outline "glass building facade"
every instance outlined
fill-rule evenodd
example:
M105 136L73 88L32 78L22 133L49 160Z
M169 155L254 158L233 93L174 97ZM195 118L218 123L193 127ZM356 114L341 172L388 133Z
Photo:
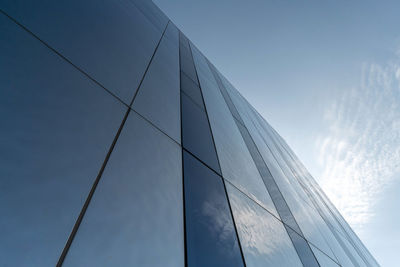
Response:
M378 264L283 139L196 47L151 1L140 0L68 1L52 1L0 0L0 13L0 266L277 266L378 266Z

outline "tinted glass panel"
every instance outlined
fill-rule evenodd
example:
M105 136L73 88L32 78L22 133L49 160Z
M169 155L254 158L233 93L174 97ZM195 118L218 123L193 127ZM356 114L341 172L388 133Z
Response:
M188 97L183 93L182 94L181 98L182 104L182 132L183 146L197 157L201 159L205 163L216 171L220 173L218 161L214 146L212 137L209 125L205 111L201 109Z
M181 90L195 102L200 108L204 109L204 106L200 89L198 85L183 72L181 72Z
M197 83L197 77L193 61L192 56L187 39L181 34L180 35L180 63L181 71L185 72L187 76L195 82Z
M229 108L232 114L236 120L243 125L244 125L244 122L243 122L241 117L236 108L222 82L220 77L217 72L217 71L214 67L209 61L208 64L210 67L217 82L225 101Z
M226 182L226 186L232 209L233 214L237 227L241 246L244 254L245 260L247 266L303 266L300 261L298 256L281 222L279 221L268 212L234 187Z
M133 3L127 0L111 1L98 1L94 0L82 1L78 0L62 1L45 0L41 1L3 0L0 5L2 9L78 66L103 85L121 98L126 103L130 103L153 53L162 33L136 7Z
M223 183L221 178L185 151L184 156L184 177L185 193L186 227L188 266L243 266L242 256L239 248L235 230L227 201Z
M153 123L168 135L180 143L180 115L179 64L179 50L177 35L172 35L167 39L165 34L157 50L133 104L133 108ZM168 28L174 27L171 23Z
M212 130L223 176L251 197L273 213L277 213L265 186L255 165L231 114L220 92L217 84L204 58L197 49L193 49L193 53L202 91Z
M0 13L0 89L0 119L1 123L0 142L0 266L55 266L93 183L101 167L127 108L103 89L97 86L74 68Z
M181 150L179 145L156 129L132 111L128 117L120 136L77 233L65 260L64 266L184 266L183 228L182 181Z

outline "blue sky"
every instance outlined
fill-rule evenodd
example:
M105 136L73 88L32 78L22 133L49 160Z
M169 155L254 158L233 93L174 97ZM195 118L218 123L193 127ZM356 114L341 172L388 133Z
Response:
M400 244L400 216L398 211L400 206L400 18L400 1L302 1L225 0L213 1L153 0L257 109L285 139L323 188L382 266L396 266Z

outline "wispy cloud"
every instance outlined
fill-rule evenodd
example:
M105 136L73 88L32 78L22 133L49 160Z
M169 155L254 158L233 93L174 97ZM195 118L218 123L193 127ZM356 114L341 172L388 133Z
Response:
M383 65L373 64L365 64L362 71L362 79L360 85L344 93L341 98L328 108L325 115L325 120L328 125L328 132L318 137L316 144L319 155L320 164L324 169L320 182L321 186L351 225L358 231L362 231L363 227L374 214L373 209L373 204L384 192L387 185L391 183L400 172L400 53L393 60Z

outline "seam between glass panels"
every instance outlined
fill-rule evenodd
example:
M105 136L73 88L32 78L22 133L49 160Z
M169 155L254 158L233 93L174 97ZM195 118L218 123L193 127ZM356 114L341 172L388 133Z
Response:
M181 168L182 174L182 196L183 206L182 204L183 212L183 223L184 241L183 239L184 245L184 265L188 267L187 256L187 241L186 220L186 210L185 201L184 170L184 163L183 154L184 150L183 145L183 133L182 106L182 101L181 78L182 74L181 67L181 59L180 61L181 53L181 45L180 43L181 33L179 29L178 35L178 39L179 53L178 52L179 60L179 88L180 96L179 94L180 102L180 122L181 146L181 160L182 164Z

